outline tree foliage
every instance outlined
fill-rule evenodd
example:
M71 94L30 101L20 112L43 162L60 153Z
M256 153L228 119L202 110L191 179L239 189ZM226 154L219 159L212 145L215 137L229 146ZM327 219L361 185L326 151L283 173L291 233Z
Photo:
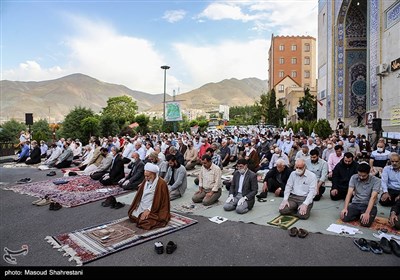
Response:
M242 124L242 125L257 123L259 120L258 108L256 104L251 106L245 105L247 106L234 106L230 108L229 112L230 124L234 125L238 125Z
M69 138L75 139L78 138L81 140L85 139L86 136L84 132L81 128L81 120L82 120L88 117L92 117L94 116L94 112L89 108L78 106L80 107L76 107L66 116L62 126L59 132L60 137Z
M103 116L107 115L113 119L121 126L126 122L132 123L134 121L136 113L138 109L137 103L129 96L125 95L121 96L108 98L107 105L103 110L102 113Z
M48 142L51 140L52 136L52 132L48 122L46 119L41 119L33 123L32 130L32 138L37 141L40 142L38 141L45 140L43 141Z
M148 131L149 133L149 124L150 120L149 117L144 114L140 114L135 117L135 123L136 121L139 125L136 129L136 131L141 133L142 135L147 133Z
M0 141L5 142L11 141L12 142L16 144L19 143L19 137L20 133L22 130L26 130L26 125L21 122L17 122L14 118L2 124L1 126L0 133Z
M314 128L314 132L319 136L324 139L328 137L333 131L328 120L326 119L319 119L315 125Z
M298 109L302 109L303 111L298 112L298 118L302 120L308 120L306 121L316 120L317 118L317 102L316 97L310 94L310 92L309 88L308 88L304 90L305 96L299 99L299 105Z
M103 115L100 120L100 134L105 137L117 135L119 132L120 131L119 126L116 121L112 116L108 115Z
M100 122L99 118L94 116L91 116L86 118L81 121L81 126L82 132L85 136L81 141L86 144L86 139L88 139L92 136L99 136L100 132Z

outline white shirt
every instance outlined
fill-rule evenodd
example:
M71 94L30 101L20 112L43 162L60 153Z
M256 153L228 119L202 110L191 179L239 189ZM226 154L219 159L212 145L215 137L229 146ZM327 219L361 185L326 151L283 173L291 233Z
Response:
M132 215L136 217L137 217L146 210L151 210L152 205L154 197L155 189L158 182L158 175L153 182L154 183L151 183L147 181L145 184L143 192L140 203L139 202L138 208L133 211Z

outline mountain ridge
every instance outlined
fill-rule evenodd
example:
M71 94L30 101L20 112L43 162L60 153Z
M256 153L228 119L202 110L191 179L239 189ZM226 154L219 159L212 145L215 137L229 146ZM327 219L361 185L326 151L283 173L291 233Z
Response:
M5 80L0 81L1 95L1 101L0 108L1 112L0 121L5 121L13 118L19 121L23 121L26 113L33 113L34 119L46 119L52 122L62 121L66 115L75 107L79 106L89 108L98 113L106 106L108 98L124 95L132 97L137 103L140 112L162 112L163 94L152 94L130 89L126 86L104 82L97 79L81 73L75 73L66 76L51 80L25 82ZM253 104L266 89L266 82L257 78L247 78L240 80L233 78L214 83L208 83L194 90L178 95L177 99L181 100L181 106L183 110L190 109L209 110L211 106L215 107L219 105L240 106ZM171 96L167 94L166 101L173 100Z

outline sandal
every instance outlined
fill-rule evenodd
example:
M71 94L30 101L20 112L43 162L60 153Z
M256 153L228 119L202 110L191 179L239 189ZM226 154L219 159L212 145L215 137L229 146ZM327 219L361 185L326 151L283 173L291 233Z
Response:
M356 246L359 247L360 250L365 251L370 251L370 246L369 246L367 241L365 240L367 239L361 238L359 239L354 239L353 241Z

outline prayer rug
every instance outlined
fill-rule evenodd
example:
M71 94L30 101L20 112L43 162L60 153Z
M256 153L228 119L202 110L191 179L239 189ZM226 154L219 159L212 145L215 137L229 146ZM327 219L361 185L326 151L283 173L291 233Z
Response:
M6 168L38 168L41 164L42 163L34 164L17 163L6 163L1 167Z
M78 176L74 177L62 178L25 184L21 184L5 188L5 190L11 190L17 193L24 194L40 198L48 195L53 202L57 202L66 207L73 207L95 201L100 200L112 195L114 196L128 192L117 185L107 186L102 185L99 181L93 180L88 176ZM67 183L58 185L54 184L62 180L68 181Z
M59 251L64 252L64 256L68 256L70 261L74 261L79 265L83 265L87 263L116 252L142 243L179 230L197 223L197 221L193 219L171 212L171 219L167 226L151 230L144 230L136 227L136 223L132 223L128 217L123 218L95 226L89 227L69 233L60 234L56 236L48 236L44 239Z
M285 215L281 215L271 220L273 221L268 222L268 224L280 227L284 229L287 229L296 222L299 218L294 216Z
M399 231L395 229L391 226L389 225L388 220L387 218L377 216L372 224L369 228L371 230L378 231L385 230L389 233L400 235L400 231ZM340 219L339 219L335 222L338 224L346 224L358 227L362 229L362 228L366 228L362 226L361 225L359 221L344 222Z

